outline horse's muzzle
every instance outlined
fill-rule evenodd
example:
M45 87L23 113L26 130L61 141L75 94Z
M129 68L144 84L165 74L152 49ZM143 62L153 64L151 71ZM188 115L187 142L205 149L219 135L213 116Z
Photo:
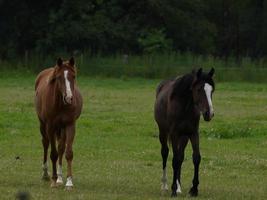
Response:
M210 113L211 112L207 111L203 113L203 117L205 121L211 121L211 120L214 116L214 112Z

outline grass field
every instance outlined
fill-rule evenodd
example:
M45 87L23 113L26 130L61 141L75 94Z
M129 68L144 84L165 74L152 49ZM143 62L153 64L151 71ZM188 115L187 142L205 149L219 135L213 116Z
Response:
M75 55L75 60L80 74L87 75L91 77L101 77L108 78L113 77L122 79L129 78L139 78L160 79L172 76L176 74L186 73L194 68L202 67L209 69L212 67L216 68L216 80L224 82L229 82L233 81L238 82L243 82L266 83L267 63L267 58L263 57L262 58L254 59L247 57L241 57L238 59L234 57L229 57L225 59L219 57L200 55L196 55L189 52L185 53L173 52L157 53L138 55L131 55L119 54L107 56L99 54L100 55L92 55L88 52L83 52L85 53ZM13 70L16 74L18 71L36 73L48 66L54 66L59 55L65 59L70 57L69 53L65 53L63 52L51 55L36 54L32 52L27 56L18 58L13 58L9 60L0 60L0 71L9 73Z
M42 151L41 143L37 120L33 105L34 87L34 76L17 74L10 75L0 74L0 81L0 199L14 199L17 191L28 191L33 199L166 199L170 198L170 192L162 194L160 190L161 166L160 146L157 136L157 128L153 118L154 90L159 80L134 79L100 79L80 76L78 81L84 98L84 109L77 126L77 133L74 146L74 182L75 188L71 191L65 191L64 188L50 189L50 183L41 181ZM202 161L200 167L200 174L199 199L267 199L267 89L266 84L236 83L218 83L214 96L215 117L209 124L201 120L201 145ZM193 174L193 165L191 159L192 148L188 145L182 171L182 193L177 199L191 199L188 194ZM168 164L168 182L170 188L172 175L171 164L172 154L170 154ZM63 173L67 170L64 165Z

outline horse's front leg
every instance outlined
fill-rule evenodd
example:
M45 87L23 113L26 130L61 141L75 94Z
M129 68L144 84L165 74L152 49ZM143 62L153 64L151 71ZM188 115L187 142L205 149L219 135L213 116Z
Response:
M51 145L51 149L50 158L52 162L52 180L51 187L56 187L57 185L56 186L57 174L57 167L56 165L58 157L58 153L56 147L56 130L55 128L51 126L47 126L47 132L49 136L49 138Z
M198 133L191 135L190 139L192 146L193 152L192 159L193 157L194 171L194 175L192 183L193 185L189 192L191 196L197 196L198 194L199 176L199 166L201 159L201 157L199 149L199 135Z
M65 155L67 162L67 178L66 187L67 189L71 189L73 187L72 176L72 168L73 152L72 147L75 134L75 125L74 123L66 127L66 151Z
M179 136L178 138L172 139L173 157L172 165L173 169L173 174L172 193L171 197L176 197L177 195L177 193L181 193L181 179L180 181L181 169L182 163L184 159L184 151L188 141L188 137L186 136Z
M62 185L63 184L63 180L62 165L62 160L65 149L66 139L65 129L61 129L60 132L60 138L58 140L58 151L59 159L57 173L57 182L56 182L58 185Z

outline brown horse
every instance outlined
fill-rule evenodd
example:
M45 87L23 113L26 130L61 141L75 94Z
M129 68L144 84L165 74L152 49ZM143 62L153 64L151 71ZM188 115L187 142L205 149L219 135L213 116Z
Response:
M80 115L82 108L82 97L76 84L75 77L76 79L76 70L74 58L72 58L68 61L64 62L61 58L59 58L55 67L43 70L37 77L35 84L35 104L36 110L40 123L40 130L42 137L42 142L44 151L43 164L43 179L49 179L47 163L47 157L49 142L51 145L51 151L50 156L52 163L52 179L51 188L63 184L62 173L62 158L66 148L65 157L67 161L67 175L66 188L73 188L72 177L72 166L73 152L72 147L75 134L75 123ZM57 161L59 157L58 170L57 169ZM56 141L58 144L58 148L56 148Z
M215 88L214 82L212 78L215 70L212 68L209 73L203 73L201 68L195 73L194 71L179 78L172 80L163 81L157 88L154 114L159 130L159 137L161 144L161 153L163 161L162 189L167 190L166 164L169 151L168 144L168 140L172 143L173 156L172 165L173 169L172 196L177 196L177 193L181 191L180 183L181 185L180 176L182 163L184 159L184 151L189 139L190 139L193 151L194 177L192 181L193 185L189 193L193 196L198 196L198 188L199 180L198 176L199 166L201 158L199 148L199 126L200 114L202 113L205 121L210 121L214 115L212 104L212 94Z

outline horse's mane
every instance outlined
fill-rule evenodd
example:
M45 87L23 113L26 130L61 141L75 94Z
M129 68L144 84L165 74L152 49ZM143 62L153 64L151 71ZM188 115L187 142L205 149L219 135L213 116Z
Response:
M171 98L175 97L176 96L183 97L188 96L190 90L192 86L194 80L194 76L196 76L192 73L189 73L175 79L175 82L173 86L173 90L171 94Z
M190 91L193 84L197 84L199 81L203 81L210 84L213 88L214 91L215 89L215 84L212 78L206 73L202 73L198 80L194 80L196 79L195 71L192 71L192 73L189 73L175 79L175 81L172 92L171 97L172 98L175 96L185 97L191 94L191 92Z

